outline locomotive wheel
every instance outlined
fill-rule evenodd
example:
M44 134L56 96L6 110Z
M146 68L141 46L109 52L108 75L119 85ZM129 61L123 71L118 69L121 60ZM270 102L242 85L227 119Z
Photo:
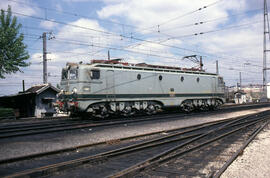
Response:
M189 102L185 102L180 105L182 106L180 106L183 111L187 113L191 112L195 109L193 105L191 105L193 104Z
M134 115L136 112L135 113L135 109L134 109L129 106L128 106L122 111L122 115L126 117L127 117Z
M109 117L109 113L107 108L105 107L107 106L101 106L98 108L93 110L95 111L93 114L94 117L102 119Z
M150 104L152 105L148 105L148 107L146 109L146 113L149 115L156 114L157 112L156 108L157 109L154 105Z

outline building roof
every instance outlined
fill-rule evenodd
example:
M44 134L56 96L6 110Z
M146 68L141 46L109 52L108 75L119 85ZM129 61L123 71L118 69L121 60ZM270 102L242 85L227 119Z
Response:
M0 98L13 97L20 96L24 95L39 94L49 88L50 88L56 92L57 93L61 92L60 91L60 90L50 84L41 84L39 85L35 85L28 89L24 92L20 92L16 94L4 96L0 97Z
M60 90L50 84L39 84L41 85L37 85L33 86L25 91L25 93L34 93L38 94L49 88L53 89L54 91L58 93L59 91L60 93Z

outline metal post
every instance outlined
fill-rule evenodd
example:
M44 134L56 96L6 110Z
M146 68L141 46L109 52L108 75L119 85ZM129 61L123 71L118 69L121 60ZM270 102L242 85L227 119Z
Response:
M45 84L49 83L47 81L48 74L47 73L47 55L46 42L47 38L46 37L46 32L44 32L42 36L43 40L43 83Z
M202 60L202 56L200 56L200 61L199 66L200 64L200 70L202 70L203 65Z
M219 74L218 61L217 59L216 62L216 74Z
M25 84L23 79L22 82L23 92L25 92Z
M110 51L108 49L108 60L110 60Z
M264 20L264 24L263 29L264 27L263 34L264 32L263 39L263 91L262 98L263 100L266 99L267 95L266 91L267 79L267 70L270 70L267 67L267 55L266 53L270 51L265 49L267 48L266 44L266 35L268 34L269 39L270 41L269 28L269 22L268 15L267 2L268 1L264 0L264 14L263 16Z
M241 90L242 83L241 72L239 72L239 89Z

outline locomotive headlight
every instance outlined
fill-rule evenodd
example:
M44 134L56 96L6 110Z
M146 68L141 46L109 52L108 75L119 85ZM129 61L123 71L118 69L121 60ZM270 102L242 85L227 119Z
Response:
M77 88L74 87L72 90L72 93L77 93Z
M83 87L83 89L85 92L89 92L90 91L90 87Z

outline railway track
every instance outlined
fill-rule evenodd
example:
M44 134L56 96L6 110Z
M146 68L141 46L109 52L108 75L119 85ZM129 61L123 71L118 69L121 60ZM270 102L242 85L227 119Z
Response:
M175 129L151 132L146 134L142 134L128 137L121 138L121 139L105 141L101 142L97 142L97 143L81 145L57 150L45 152L34 154L16 157L15 157L8 159L0 160L0 164L7 163L15 162L17 161L26 160L39 157L51 155L60 153L74 151L85 148L100 145L104 145L117 142L118 143L123 141L135 139L145 137L159 135L161 134L174 132L179 131L183 131L187 129L194 129L202 127L207 127L205 126L219 124L225 122L229 122L227 121L232 119L225 119L227 120L215 121L214 121L206 123L194 125L188 127L182 128L177 128Z
M192 116L200 115L206 112L199 112L186 114L173 111L173 113L164 112L159 115L147 116L137 116L132 119L130 118L122 118L110 120L97 121L89 120L83 120L73 119L62 121L55 121L38 123L22 124L12 124L8 125L0 126L0 139L15 137L42 134L64 131L76 130L88 128L108 126L133 123L146 121L157 120L171 119L179 117ZM221 110L211 112L212 115L218 112L231 112L237 110L243 110L253 108L257 108L270 105L267 102L262 104L246 105L228 106L224 106Z
M36 177L56 174L61 176L67 174L72 177L77 175L73 172L78 172L87 174L87 177L103 177L107 176L112 177L126 177L138 175L138 176L155 175L154 173L160 174L160 171L165 163L168 164L173 162L192 152L197 151L205 147L209 148L213 144L231 136L239 135L242 132L252 131L268 120L269 116L269 112L263 112L259 114L236 118L197 126L193 128L179 129L172 130L153 138L133 144L118 146L112 145L110 150L104 151L99 153L64 161L46 165L39 167L32 167L23 171L14 172L10 174L6 175L6 177L18 177L25 176ZM75 170L71 171L67 168L72 168Z

